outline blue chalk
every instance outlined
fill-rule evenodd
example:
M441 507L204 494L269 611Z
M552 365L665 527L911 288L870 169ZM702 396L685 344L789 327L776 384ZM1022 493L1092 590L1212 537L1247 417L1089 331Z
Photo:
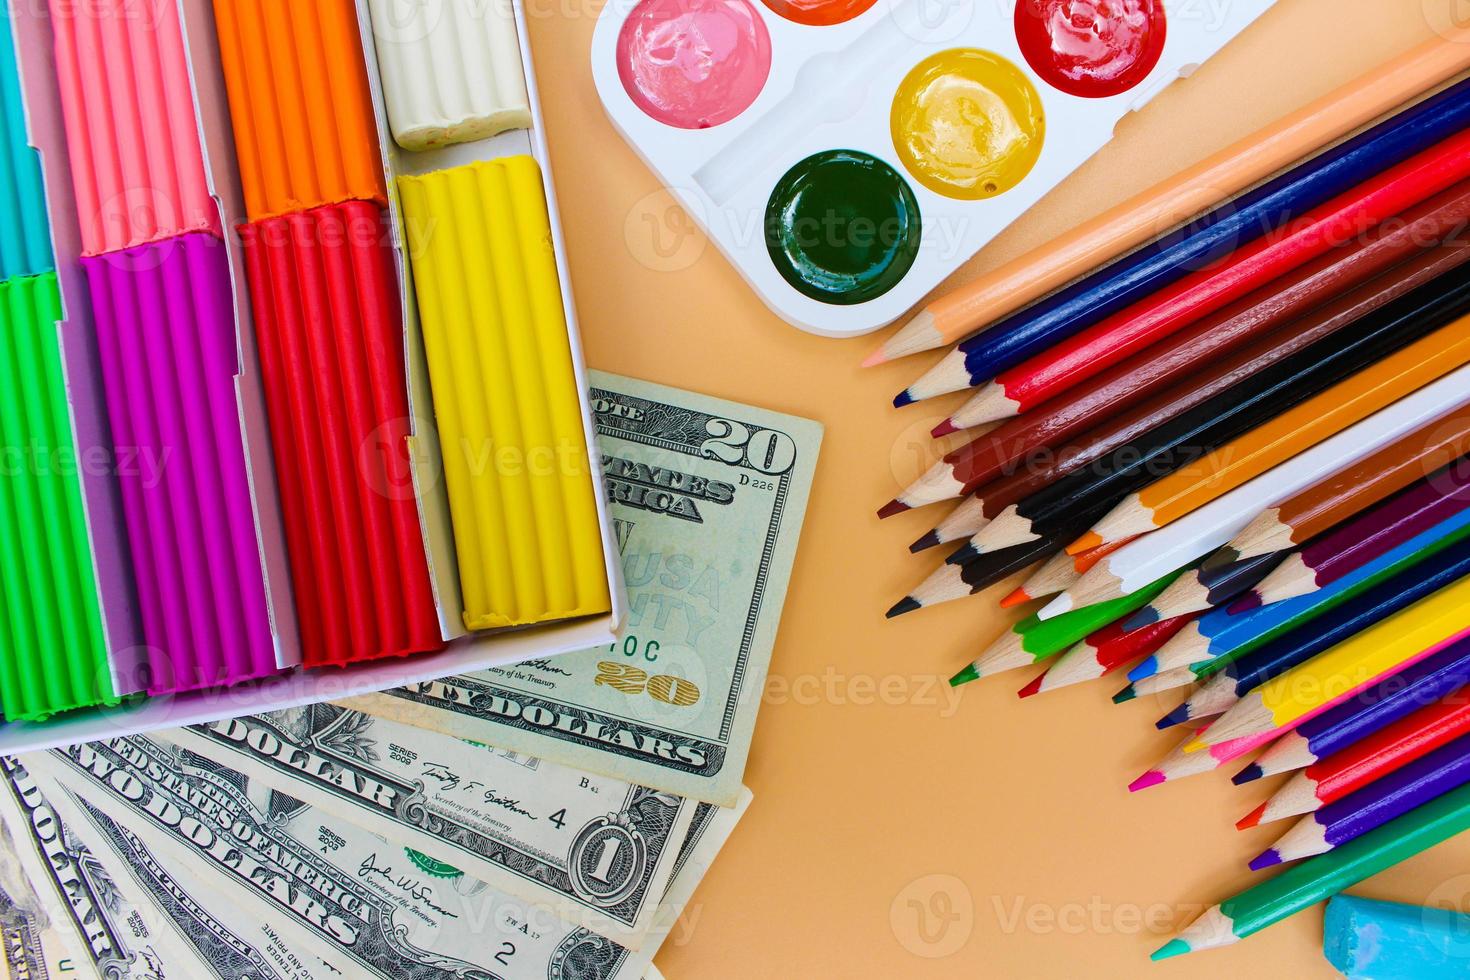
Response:
M1350 980L1439 980L1470 976L1470 916L1438 908L1370 900L1341 894L1329 900L1325 916L1323 950L1328 962Z

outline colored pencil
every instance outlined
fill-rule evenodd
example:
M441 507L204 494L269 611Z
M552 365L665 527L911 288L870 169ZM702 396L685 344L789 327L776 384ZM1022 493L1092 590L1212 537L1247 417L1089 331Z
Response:
M1043 623L1033 616L1017 624L950 680L951 687L997 673L1036 663L1065 651L1088 636L1149 601L1170 584L1178 573L1171 573L1134 594Z
M979 557L964 565L943 564L918 586L891 607L885 615L890 618L976 594L1060 552L1065 535L1056 538L1042 539L1014 548L1006 549Z
M1151 787L1216 770L1228 762L1241 757L1268 743L1271 735L1260 735L1209 746L1202 750L1195 750L1191 747L1208 728L1207 724L1180 743L1165 757L1128 785L1129 792L1137 792Z
M1342 799L1446 744L1470 733L1470 697L1463 686L1435 703L1422 708L1331 756L1308 766L1290 778L1275 794L1238 822L1236 827L1244 829L1313 811Z
M1024 697L1100 678L1156 650L1189 622L1191 617L1186 616L1157 623L1142 629L1125 632L1120 623L1115 622L1094 633L1067 651L1020 693Z
M1321 442L1291 460L1107 557L1038 614L1044 619L1131 592L1169 570L1197 561L1231 539L1261 510L1369 454L1431 420L1470 401L1470 367L1458 368L1387 408ZM1460 321L1450 329L1462 332L1464 349L1470 352L1470 322Z
M1415 855L1470 828L1470 787L1462 787L1430 802L1316 860L1298 864L1206 911L1182 932L1151 955L1158 961L1198 950L1227 946Z
M1204 611L1230 601L1258 583L1286 558L1285 552L1257 556L1211 569L1199 568L1182 577L1154 602L1140 610L1125 624L1125 629L1141 629L1160 621Z
M1158 722L1160 728L1185 723L1229 707L1253 689L1412 606L1470 574L1470 540L1462 541L1366 590L1308 623L1259 647L1248 656L1235 660L1214 676L1195 695Z
M896 406L981 384L1016 368L1006 376L1005 396L1015 398L1023 387L1035 401L1052 396L1183 328L1254 289L1293 270L1333 247L1429 198L1470 175L1470 132L1462 131L1343 190L1329 200L1297 213L1292 221L1273 230L1265 225L1224 259L1164 284L1156 280L1121 309L1080 284L1064 292L1074 303L1043 303L969 340L894 399ZM1048 317L1047 310L1072 309L1072 317ZM1234 216L1250 212L1250 203L1229 209Z
M1216 672L1224 665L1331 609L1470 536L1470 518L1462 515L1424 533L1319 592L1233 616L1225 609L1212 610L1159 651L1155 657L1141 663L1129 677L1138 681L1154 672L1194 667L1202 678Z
M1189 668L1178 668L1150 674L1137 681L1131 682L1112 696L1113 704L1123 704L1139 697L1187 686L1195 683L1200 680L1199 675Z
M1212 361L1334 297L1359 286L1462 227L1470 211L1470 187L1463 182L1411 208L1395 220L1384 223L1237 300L1146 350L1078 384L1066 396L1039 402L998 397L989 385L932 430L935 437L1024 415L1026 420L1013 436L1027 444L1052 443L1131 406L1154 391L1186 379Z
M1100 560L1124 545L1119 544L1106 546L1074 556L1060 551L1035 572L1019 587L1000 601L1001 608L1012 608L1033 600L1056 594L1068 588Z
M1336 705L1356 692L1425 658L1470 630L1470 579L1463 579L1363 631L1326 652L1278 676L1250 692L1205 735L1206 744L1294 727L1306 718Z
M1327 305L1316 308L1233 353L1215 360L1189 377L1188 383L1166 388L1085 433L1062 442L1031 445L1025 416L953 450L879 511L881 518L974 491L993 480L1007 480L1034 474L1029 490L1046 484L1058 474L1073 471L1143 433L1256 376L1260 372L1368 316L1422 288L1425 302L1434 294L1428 284L1470 261L1470 243L1456 236L1441 244L1427 249ZM970 516L963 504L954 516Z
M1385 63L1073 229L972 282L931 302L864 361L866 367L952 343L1087 273L1101 262L1122 255L1156 236L1158 230L1183 223L1226 198L1296 163L1318 148L1376 119L1470 66L1470 29L1460 29L1449 37L1433 39Z
M1304 817L1268 849L1250 861L1249 868L1258 870L1320 854L1336 849L1425 803L1470 783L1470 735L1456 740L1429 753L1340 800Z
M1147 486L1120 504L1085 535L1077 550L1086 550L1115 540L1146 534L1179 519L1257 477L1286 465L1309 449L1470 361L1470 330L1457 326L1442 329L1399 349L1315 397L1295 405L1242 436ZM1463 276L1464 295L1470 299L1470 276Z
M1309 766L1344 749L1457 690L1470 681L1470 642L1462 640L1451 644L1375 687L1366 695L1325 712L1285 734L1271 749L1233 778L1237 784Z
M1463 460L1377 505L1294 554L1246 596L1231 607L1235 612L1313 592L1417 535L1470 508L1470 460Z
M1396 443L1294 496L1291 500L1264 512L1226 547L1231 553L1223 560L1232 560L1297 547L1417 481L1425 474L1439 470L1470 451L1470 408L1462 408L1425 426Z

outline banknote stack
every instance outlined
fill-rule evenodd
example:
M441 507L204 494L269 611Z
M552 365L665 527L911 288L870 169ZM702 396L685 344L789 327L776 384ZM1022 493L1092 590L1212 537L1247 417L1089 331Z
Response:
M620 377L593 375L593 406L631 608L622 635L609 647L436 681L365 697L0 759L0 926L9 978L300 980L335 977L393 980L630 980L658 976L652 959L753 798L741 783L821 438L820 427L811 422Z

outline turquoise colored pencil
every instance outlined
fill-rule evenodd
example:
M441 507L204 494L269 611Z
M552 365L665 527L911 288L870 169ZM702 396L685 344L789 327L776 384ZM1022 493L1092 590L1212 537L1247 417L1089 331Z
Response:
M1470 828L1470 784L1429 802L1416 809L1325 854L1293 866L1269 880L1248 889L1206 911L1187 928L1152 954L1152 959L1161 960L1201 950L1230 945L1342 891Z

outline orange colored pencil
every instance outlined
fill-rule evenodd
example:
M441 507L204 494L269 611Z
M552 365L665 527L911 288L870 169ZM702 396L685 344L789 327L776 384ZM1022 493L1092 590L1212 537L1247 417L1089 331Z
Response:
M1470 27L1464 27L1425 42L1079 226L970 283L931 302L864 361L865 367L950 344L1016 310L1260 181L1470 67Z
M1068 550L1078 552L1150 532L1180 519L1456 369L1470 362L1470 332L1458 321L1428 335L1239 438L1128 497Z

